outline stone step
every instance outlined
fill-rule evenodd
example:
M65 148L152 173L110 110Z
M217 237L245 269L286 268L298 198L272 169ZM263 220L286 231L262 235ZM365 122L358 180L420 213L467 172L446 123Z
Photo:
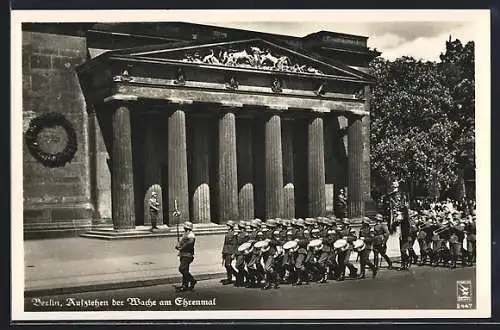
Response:
M160 226L158 230L151 232L149 226L137 226L136 229L116 231L111 227L102 228L94 228L79 235L82 237L100 239L106 239L110 240L119 239L145 238L162 237L173 237L177 236L177 228L175 227ZM227 229L226 226L214 224L194 224L193 232L197 235L207 235L224 233ZM179 227L179 235L182 235L183 229Z

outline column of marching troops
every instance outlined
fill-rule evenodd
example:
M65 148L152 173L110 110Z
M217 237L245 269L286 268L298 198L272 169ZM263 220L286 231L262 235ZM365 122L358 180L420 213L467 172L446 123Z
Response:
M372 278L376 276L384 258L388 269L393 269L392 261L387 255L387 244L390 234L390 229L384 216L378 214L372 219L365 217L358 231L351 227L348 218L323 217L300 219L271 219L264 221L257 219L249 221L227 222L228 230L225 237L222 253L223 263L227 273L227 279L223 280L223 284L233 284L238 287L259 287L263 289L278 288L280 284L302 285L311 282L325 283L329 280L344 281L348 270L347 277L353 279L365 279L365 268L371 269ZM455 268L460 260L462 266L471 266L475 261L475 215L466 215L457 211L436 212L432 210L413 211L409 209L407 235L400 235L401 270L408 270L412 264L438 266L440 265ZM420 259L412 248L417 241L420 249ZM352 254L357 254L359 269L352 263ZM401 212L397 212L396 218L403 219ZM369 258L373 252L373 259Z

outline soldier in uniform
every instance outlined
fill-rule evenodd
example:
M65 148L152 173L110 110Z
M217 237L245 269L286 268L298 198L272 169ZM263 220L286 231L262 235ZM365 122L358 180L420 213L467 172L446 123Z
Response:
M182 237L177 244L175 248L179 251L178 256L179 254L180 262L179 271L182 275L182 286L176 288L178 291L182 291L193 290L197 282L195 278L193 277L189 271L190 264L193 262L194 258L195 238L195 234L192 232L193 228L193 224L188 221L183 224L184 232Z
M370 228L371 230L370 224L370 220L368 217L364 217L359 231L359 238L365 240L365 244L368 246L366 239L368 238L370 242L369 243L369 252L368 257L371 252L373 247L373 242L374 235L372 235L373 237L370 237L371 233Z
M367 247L367 240L370 245L371 238L369 233L368 236L363 239L357 240L354 243L354 250L358 253L360 261L360 274L358 279L364 279L365 275L366 265L372 270L372 277L375 278L378 270L374 265L369 259L370 250Z
M265 273L265 283L262 289L266 290L271 288L278 289L278 277L275 266L276 262L275 257L276 250L272 248L268 239L256 243L256 248L260 248L261 258L264 265L263 269Z
M467 264L468 266L472 266L472 264L476 262L476 226L475 215L473 216L468 216L468 220L465 226L465 231L467 236L466 241L467 239Z
M296 256L295 249L285 249L287 243L294 241L297 244L294 240L294 234L290 229L286 234L286 239L285 237L283 247L282 270L283 274L282 278L282 282L287 284L292 283L296 280L295 263L295 258Z
M413 247L417 239L418 234L419 230L418 227L419 223L418 218L418 214L415 212L411 212L413 214L409 216L412 217L417 220L410 221L409 226L409 245L408 250L410 259L410 263L417 264L418 260L418 257Z
M449 242L450 242L451 261L450 268L456 268L457 261L462 251L462 243L464 239L465 235L465 225L459 223L450 229L451 233Z
M425 264L430 253L430 250L428 242L428 235L427 228L431 227L432 226L432 222L428 221L429 222L423 222L419 225L421 226L418 230L417 236L417 240L419 245L420 253L420 261L419 266L425 265Z
M345 218L347 215L347 197L346 197L344 189L340 189L339 193L337 197L337 201L335 207L335 213L336 217L341 218Z
M376 223L374 227L375 235L373 244L374 260L375 266L379 268L379 255L382 256L387 263L390 270L392 267L392 263L391 259L387 256L386 251L387 253L387 247L386 243L389 237L389 230L387 225L384 221L382 214L377 214L375 217Z
M245 285L245 279L248 279L247 273L245 269L245 255L237 249L235 252L234 257L232 257L236 259L235 263L235 267L237 271L236 278L235 286L239 287ZM249 233L246 229L246 221L241 221L238 225L240 232L238 233L236 243L238 247L245 243L249 240Z
M237 237L235 233L234 227L235 225L233 221L229 220L226 224L228 228L227 232L224 239L224 243L222 251L222 255L223 265L226 270L227 279L222 282L224 285L231 284L234 273L234 271L231 264L233 255L236 251L238 246Z
M151 226L151 231L153 231L156 229L158 229L157 225L157 221L158 215L160 208L160 204L158 199L157 192L153 191L150 198L148 202L149 206L149 211L151 223L152 227Z
M296 280L294 285L301 285L305 283L307 284L309 281L305 263L308 252L307 251L307 246L309 242L304 232L307 230L300 228L303 227L303 221L298 221L297 223L299 227L295 233L295 238L298 243L298 249L296 253L295 259L295 263L294 267L296 272Z

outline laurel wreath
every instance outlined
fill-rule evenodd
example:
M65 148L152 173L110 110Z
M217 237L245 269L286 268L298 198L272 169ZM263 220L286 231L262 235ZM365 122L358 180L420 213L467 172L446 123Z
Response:
M60 113L51 112L42 115L31 120L28 128L25 134L25 138L28 149L33 157L45 166L50 168L61 167L72 160L77 150L77 138L76 133L71 123ZM43 151L38 142L38 136L43 129L46 128L56 127L57 126L63 127L67 135L67 142L64 149L60 152L54 154Z

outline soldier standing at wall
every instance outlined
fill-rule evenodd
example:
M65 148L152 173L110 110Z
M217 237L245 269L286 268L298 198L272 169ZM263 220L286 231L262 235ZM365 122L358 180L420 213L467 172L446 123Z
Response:
M156 229L158 229L157 225L157 221L158 215L160 208L160 202L159 204L157 193L153 191L150 198L148 202L149 204L149 211L151 223L152 227L151 226L151 231L153 231Z

